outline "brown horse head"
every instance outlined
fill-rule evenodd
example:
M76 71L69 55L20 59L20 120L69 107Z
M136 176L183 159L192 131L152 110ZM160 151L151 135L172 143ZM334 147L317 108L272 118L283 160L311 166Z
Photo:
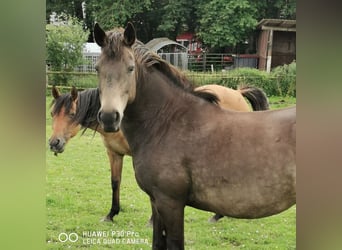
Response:
M132 102L135 96L136 81L135 64L135 60L132 47L136 40L135 30L132 24L128 23L126 30L118 29L107 32L103 31L100 26L96 22L94 29L94 35L96 43L102 48L100 57L95 67L97 71L99 80L99 90L101 106L98 115L98 120L105 132L115 132L119 130L120 125L127 103Z
M75 117L77 106L78 93L75 87L72 88L70 94L65 94L61 95L57 88L54 85L52 88L52 94L54 98L52 105L52 109L51 113L52 119L52 127L53 133L49 140L50 149L57 155L57 153L62 153L66 144L69 140L71 138L75 136L81 128L81 125L75 121L74 117Z

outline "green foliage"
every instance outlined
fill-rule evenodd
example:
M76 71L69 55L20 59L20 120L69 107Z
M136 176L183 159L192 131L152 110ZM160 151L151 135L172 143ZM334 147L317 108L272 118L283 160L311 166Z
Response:
M249 1L254 7L257 11L256 16L257 20L260 20L264 18L279 19L296 19L296 0L275 0L271 1L267 0L260 0L256 1L250 0Z
M101 27L106 30L109 30L115 27L125 27L128 21L132 21L136 15L145 11L149 9L151 4L151 0L137 1L132 0L118 1L107 0L99 1L91 0L87 2L87 12L90 12L89 16L91 16L93 20L100 23Z
M199 10L200 14L200 21L199 19L200 26L198 34L205 44L208 44L212 47L234 46L248 37L249 33L254 29L257 23L255 16L256 9L252 8L251 4L246 0L231 0L227 1L217 0L212 0L203 4Z
M74 86L81 89L90 88L97 88L98 78L96 74L97 73L92 73L72 72L49 72L48 75L48 84L51 85L65 86L69 87ZM66 82L62 82L61 79L63 79L66 78Z
M276 68L270 73L253 68L239 68L225 72L219 73L213 73L188 72L187 75L198 85L213 84L217 84L236 89L239 86L247 85L252 86L258 87L264 90L267 96L290 96L295 97L296 93L296 63L291 64Z
M270 108L273 109L278 109L286 107L288 107L296 105L296 97L286 96L287 97L277 96L270 96L269 98L268 96Z
M77 17L75 18L81 19L83 16L82 6L82 2L84 2L84 0L75 0L71 1L67 0L46 0L46 20L49 20L49 15L54 12L57 13L64 13L70 16Z
M157 29L157 30L162 32L172 39L175 39L177 35L184 31L184 25L188 23L187 19L191 16L191 12L193 9L193 1L185 0L177 0L175 1L171 1L167 3L161 8L160 13L162 17L161 21Z
M278 0L274 2L273 7L273 8L277 10L276 14L279 14L275 17L281 18L288 19L295 19L296 17L296 0Z
M54 71L62 71L69 72L73 70L76 66L83 63L83 56L82 52L84 43L87 41L88 33L84 31L82 27L82 23L75 18L64 15L60 15L59 18L60 23L56 24L46 24L46 38L47 62L50 63L50 69ZM66 83L69 78L65 75L58 75L55 80L61 83Z
M288 65L286 64L282 66L279 66L273 69L271 73L277 80L277 82L278 90L281 96L296 96L296 63L295 61Z
M295 19L296 15L296 0L261 0L257 1L253 0L178 0L168 1L144 0L140 1L128 0L123 1L101 0L103 1L92 0L86 1L85 17L82 8L82 0L68 1L70 0L47 0L46 5L46 17L49 21L49 16L53 11L59 13L63 12L75 17L85 22L85 26L92 30L95 21L100 23L103 28L108 30L118 26L124 27L128 21L133 22L139 35L139 39L145 42L157 37L166 36L173 39L179 34L184 31L195 32L199 31L209 46L219 46L229 44L235 44L242 41L250 35L248 30L255 27L256 21L260 21L263 18L272 18ZM213 38L205 35L209 30L214 34Z
M282 94L278 91L276 83L276 79L272 77L269 73L252 68L239 68L234 70L230 73L230 78L227 78L225 82L224 80L224 85L226 86L230 86L234 87L243 85L247 85L259 87L264 90L267 94L269 96L276 96Z
M253 68L239 68L223 72L216 72L212 73L188 71L184 73L197 85L217 84L236 89L239 86L248 85L262 88L269 97L274 96L279 96L286 97L284 96L295 97L296 95L296 64L294 61L293 63L275 68L269 73ZM57 85L75 86L79 88L92 88L97 87L97 78L96 74L90 73L83 73L71 72L65 74L68 76L68 80L66 84L57 83ZM57 73L52 72L48 74L48 79L56 79Z

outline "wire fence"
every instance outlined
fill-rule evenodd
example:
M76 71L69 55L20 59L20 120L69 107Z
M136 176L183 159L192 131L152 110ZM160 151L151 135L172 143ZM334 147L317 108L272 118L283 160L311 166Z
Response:
M291 76L282 74L275 75L255 69L242 68L238 70L228 71L202 72L184 71L185 75L197 86L212 84L217 84L231 88L236 89L240 86L244 86L245 85L258 87L264 90L268 96L296 96L296 77L292 75ZM63 87L69 87L74 86L79 89L94 88L98 86L98 79L96 73L90 72L59 72L47 71L47 86L53 85Z
M239 54L239 55L216 53L198 53L194 54L186 53L178 53L158 53L160 57L175 66L182 70L188 70L198 72L206 72L225 71L243 67L254 68L258 68L258 56L253 54ZM87 53L84 58L86 63L82 65L75 67L74 72L95 72L95 65L98 60L99 54L95 53ZM51 65L49 65L47 70L51 70Z

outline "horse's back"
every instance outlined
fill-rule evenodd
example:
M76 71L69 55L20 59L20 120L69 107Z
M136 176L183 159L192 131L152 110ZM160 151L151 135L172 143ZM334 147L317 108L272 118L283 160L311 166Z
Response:
M224 109L227 109L239 111L251 111L250 107L249 106L240 92L236 90L222 86L213 84L208 84L210 85L204 85L196 88L195 90L198 91L205 91L217 95L219 99L219 106Z
M292 107L282 109L271 111L272 116L270 116L270 122L274 123L278 127L284 138L287 138L288 142L292 144L293 147L295 147L296 139L296 106Z

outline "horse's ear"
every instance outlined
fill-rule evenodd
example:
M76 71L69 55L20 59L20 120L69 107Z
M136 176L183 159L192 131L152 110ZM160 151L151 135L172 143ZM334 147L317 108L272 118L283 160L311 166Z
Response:
M75 86L73 86L71 90L71 95L72 101L73 101L77 100L78 94L78 92Z
M55 99L59 98L60 97L60 93L56 87L54 86L52 86L52 95L54 98Z
M94 37L95 41L101 48L105 46L106 41L107 37L106 39L106 34L99 25L98 23L95 23L94 30Z
M127 46L132 46L135 42L136 38L136 34L135 29L132 23L130 22L129 21L125 29L124 34L124 41Z

